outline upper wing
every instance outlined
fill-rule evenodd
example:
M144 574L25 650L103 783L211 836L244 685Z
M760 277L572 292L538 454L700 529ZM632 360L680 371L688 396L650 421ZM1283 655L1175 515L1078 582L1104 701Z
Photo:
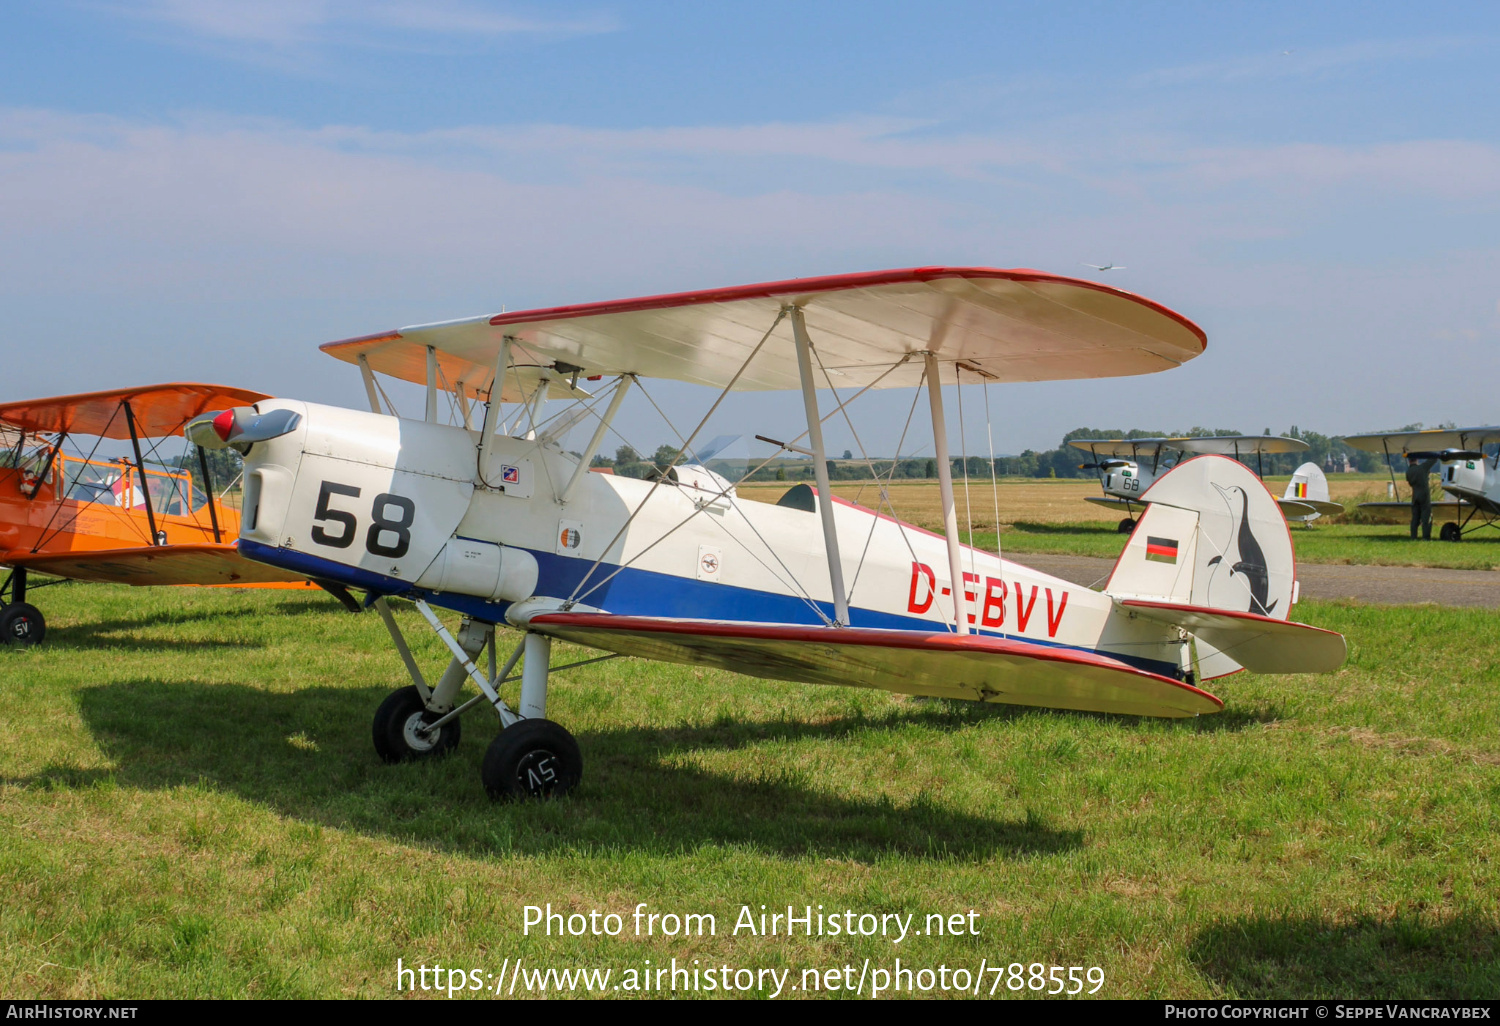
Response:
M1132 500L1110 496L1085 496L1085 500L1100 506L1118 510L1131 511L1135 509L1144 509L1146 504L1142 501Z
M810 338L834 386L911 387L921 380L921 359L881 378L902 357L931 350L938 355L944 383L954 383L961 368L969 380L1029 381L1119 376L1165 370L1200 354L1206 345L1204 331L1180 315L1121 289L1035 271L931 267L805 279L504 314L420 326L323 345L324 352L355 364L363 355L372 369L410 381L426 382L427 348L433 347L450 388L461 380L471 389L487 393L503 337L512 337L514 365L567 363L590 375L629 373L723 387L729 384L786 305L802 308ZM797 361L787 359L788 343L765 346L735 383L739 390L799 388ZM790 341L790 326L783 321L778 330Z
M243 558L234 545L206 543L45 554L0 554L0 564L27 568L62 577L95 582L141 585L246 585L299 582L306 578Z
M1406 452L1438 451L1451 448L1464 449L1477 449L1486 444L1500 442L1500 427L1480 425L1480 427L1377 433L1347 436L1343 440L1353 447L1367 451L1400 454Z
M1309 449L1308 443L1302 440L1278 436L1212 436L1176 438L1171 441L1172 447L1189 452L1232 456L1261 453L1268 454L1298 452Z
M1138 439L1073 439L1068 444L1083 451L1103 457L1126 458L1149 457L1154 455L1171 439L1163 438L1142 438Z
M755 676L803 682L873 687L902 693L1076 710L1180 718L1220 710L1223 703L1212 695L1178 681L1140 670L1109 656L978 635L697 621L587 613L547 613L532 617L528 627L557 638L628 655L666 661L703 664Z
M129 401L139 437L155 438L178 434L189 419L207 411L229 407L250 405L270 397L255 391L207 384L173 383L38 399L0 404L0 420L28 432L63 433L121 439L130 437L127 419L121 410L121 403Z

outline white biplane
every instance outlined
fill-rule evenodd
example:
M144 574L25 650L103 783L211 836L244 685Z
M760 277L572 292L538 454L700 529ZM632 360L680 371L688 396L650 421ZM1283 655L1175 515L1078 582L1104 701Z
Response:
M1181 316L1122 290L1033 271L925 268L801 280L483 317L408 328L322 347L362 370L373 413L278 399L200 417L189 430L200 445L234 445L247 454L240 551L250 558L363 590L383 618L413 682L386 698L374 717L374 747L387 762L438 756L459 743L460 715L483 703L503 725L483 759L482 783L494 798L558 795L578 784L583 762L576 740L545 714L555 639L622 655L701 664L767 678L879 688L908 694L1133 715L1184 717L1220 711L1223 703L1200 685L1241 668L1277 673L1334 671L1346 656L1342 635L1287 621L1297 590L1290 535L1273 499L1250 471L1227 458L1197 459L1155 482L1142 521L1101 594L960 544L941 387L965 380L1016 382L1136 374L1169 369L1203 352L1204 333ZM800 389L807 421L800 441L813 451L816 489L797 486L777 504L740 500L732 483L684 457L652 481L588 472L625 396L646 377L692 382L720 390L698 431L734 390ZM946 527L939 536L831 495L821 425L872 388L926 388ZM412 657L385 599L409 598L452 655L445 672L430 684ZM377 372L426 385L426 419L404 419L382 412ZM563 451L559 432L591 417L593 432L580 454ZM525 632L509 658L496 658L496 624ZM443 392L463 411L461 425L437 423ZM450 632L431 607L458 611L463 625ZM569 412L544 420L548 399L569 399ZM578 379L611 379L585 398ZM500 692L519 678L519 698L511 705ZM833 410L818 401L821 386L833 392ZM461 701L468 680L480 693Z
M1383 517L1405 520L1411 514L1411 502L1401 500L1392 457L1414 456L1439 460L1441 488L1454 498L1432 503L1432 520L1441 522L1440 539L1458 542L1464 534L1486 527L1500 527L1500 426L1483 426L1465 428L1435 429L1354 435L1343 439L1352 447L1384 455L1391 474L1391 501L1361 503L1359 508ZM1488 446L1495 450L1487 455L1483 450Z
M1104 496L1086 496L1086 501L1126 514L1117 527L1121 534L1134 530L1136 513L1144 509L1143 494L1157 478L1191 455L1212 454L1243 460L1254 454L1257 461L1257 474L1263 476L1263 455L1305 451L1309 445L1303 440L1281 436L1239 436L1163 437L1071 440L1069 444L1094 456L1094 461L1079 468L1098 470ZM1315 464L1305 463L1296 469L1284 496L1276 500L1286 518L1307 522L1326 514L1342 512L1343 506L1330 501L1325 475Z

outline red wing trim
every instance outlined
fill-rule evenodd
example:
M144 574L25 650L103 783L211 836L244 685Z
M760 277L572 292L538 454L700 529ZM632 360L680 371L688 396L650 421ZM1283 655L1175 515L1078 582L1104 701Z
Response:
M1193 332L1200 339L1200 351L1206 347L1206 333L1193 322L1164 306L1124 290L1095 282L1029 269L970 268L930 266L795 279L738 286L504 313L493 316L489 323L494 326L575 318L763 298L771 298L854 289L907 282L924 282L955 278L975 278L1064 284L1088 288L1126 298L1172 318Z
M1154 681L1169 684L1222 705L1218 697L1177 680L1143 670L1111 657L1093 652L1037 645L987 636L860 628L834 628L794 625L677 620L609 614L560 612L538 614L530 619L529 626L583 627L601 630L862 646L917 650L964 651L1010 655L1060 663L1098 667L1131 674Z

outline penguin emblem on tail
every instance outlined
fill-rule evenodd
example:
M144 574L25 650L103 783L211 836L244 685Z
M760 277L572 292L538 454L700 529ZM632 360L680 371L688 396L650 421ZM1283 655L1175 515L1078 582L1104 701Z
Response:
M1251 602L1248 611L1269 616L1279 603L1279 599L1267 605L1269 594L1269 573L1263 550L1251 529L1248 516L1249 497L1245 490L1238 486L1223 487L1214 482L1213 487L1220 493L1229 509L1232 522L1231 532L1238 555L1232 563L1228 559L1228 554L1214 557L1207 562L1214 569L1215 578L1220 567L1228 569L1228 579L1233 579L1236 574L1243 576L1250 592ZM1232 493L1239 493L1237 504Z

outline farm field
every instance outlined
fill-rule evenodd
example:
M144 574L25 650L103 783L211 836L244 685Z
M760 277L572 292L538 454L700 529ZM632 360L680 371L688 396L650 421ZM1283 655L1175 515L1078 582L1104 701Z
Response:
M1005 552L1019 556L1027 552L1116 557L1126 538L1117 532L1119 517L1083 499L1101 494L1097 481L1060 479L1026 480L1002 479L998 487L1000 525ZM1480 530L1458 543L1410 540L1407 524L1350 523L1347 516L1324 519L1309 527L1293 526L1292 533L1298 559L1315 563L1424 566L1463 569L1500 569L1500 531ZM900 518L930 530L942 532L942 516L936 481L901 481L889 486L890 500ZM973 523L975 544L992 550L995 545L995 492L988 481L970 481L967 518L963 482L955 482L960 529L967 542L967 525ZM1385 499L1384 477L1351 474L1330 476L1331 497L1351 507L1359 502ZM834 481L835 494L875 509L880 501L879 486L872 481ZM788 483L740 485L739 495L774 503L789 487ZM1283 491L1288 479L1271 477L1267 483L1277 495Z
M618 659L556 677L551 713L578 736L587 769L574 797L546 805L496 806L483 797L477 773L494 721L471 716L459 751L446 762L388 767L374 757L368 730L374 706L404 677L376 616L344 614L331 600L273 593L69 586L43 591L51 632L41 648L0 651L5 746L0 752L0 979L12 997L393 995L396 961L498 972L506 958L540 969L641 967L646 959L793 971L902 962L914 968L1023 962L1102 967L1107 997L1493 996L1500 987L1500 691L1500 625L1489 611L1301 603L1299 617L1348 634L1351 661L1330 677L1233 676L1214 685L1227 710L1196 721L1154 721L927 701ZM979 937L769 938L729 935L741 904L909 913L976 913ZM522 936L522 906L550 902L559 911L715 913L718 934L690 939ZM396 604L419 660L436 667L440 647L408 605Z

